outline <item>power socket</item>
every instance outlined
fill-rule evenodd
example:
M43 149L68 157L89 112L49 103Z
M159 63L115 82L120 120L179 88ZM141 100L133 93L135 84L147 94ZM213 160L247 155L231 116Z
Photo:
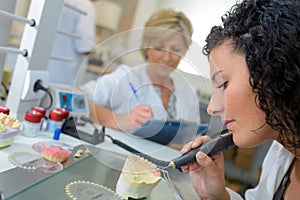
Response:
M27 100L40 99L44 96L45 92L45 91L40 90L36 92L34 92L34 84L39 80L41 80L42 85L47 88L48 84L48 73L47 71L33 70L28 70L26 74L26 76L25 80L21 97L22 100Z

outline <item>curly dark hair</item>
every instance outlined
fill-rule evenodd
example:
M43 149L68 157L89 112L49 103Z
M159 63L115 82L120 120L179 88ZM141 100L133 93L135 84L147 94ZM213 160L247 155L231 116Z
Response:
M223 26L213 27L209 35L206 40L206 44L203 49L204 55L209 55L210 51L221 44L227 39L232 39L232 43L233 51L245 54L246 61L250 74L249 82L253 90L256 94L257 103L259 107L266 115L266 123L279 132L279 140L286 145L289 145L295 148L300 148L300 3L294 0L245 0L235 5L222 18Z

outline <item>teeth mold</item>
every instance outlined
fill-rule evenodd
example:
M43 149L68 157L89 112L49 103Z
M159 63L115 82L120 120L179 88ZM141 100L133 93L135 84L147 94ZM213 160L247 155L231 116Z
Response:
M4 113L0 113L0 148L6 147L12 144L15 136L19 134L20 132L20 128L21 124L20 121L17 120Z
M116 192L125 199L132 198L136 199L148 197L155 186L159 183L161 179L161 175L157 168L157 166L151 162L137 155L129 155L126 160L123 167L122 172L118 180L116 188Z

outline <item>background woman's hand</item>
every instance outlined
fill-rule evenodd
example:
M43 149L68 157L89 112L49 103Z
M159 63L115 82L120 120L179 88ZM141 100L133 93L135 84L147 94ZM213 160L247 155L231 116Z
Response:
M152 118L153 115L151 111L151 106L149 105L140 105L136 107L129 112L129 119L134 128L140 127L141 126L147 121Z
M114 114L114 117L116 125L117 128L115 129L124 131L131 130L137 128L141 126L147 121L153 117L153 116L150 105L140 105L132 109L129 113L123 114Z
M224 165L224 161L222 153L215 154L211 157L207 156L204 152L198 152L196 155L197 162L192 163L182 167L183 173L189 173L193 185L198 195L203 199L229 199L229 196L225 188ZM182 148L181 153L184 154L210 140L212 140L207 136L203 136L198 138L187 144Z

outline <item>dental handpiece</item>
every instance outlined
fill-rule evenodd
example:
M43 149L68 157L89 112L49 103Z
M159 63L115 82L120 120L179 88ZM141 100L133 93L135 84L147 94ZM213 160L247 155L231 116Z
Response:
M232 133L226 133L208 142L203 144L199 147L195 149L193 149L187 153L183 155L176 158L169 163L169 167L170 166L175 169L175 168L179 168L185 165L196 161L196 153L200 151L201 151L205 153L209 156L211 156L215 154L223 151L235 146L235 145L233 141Z

